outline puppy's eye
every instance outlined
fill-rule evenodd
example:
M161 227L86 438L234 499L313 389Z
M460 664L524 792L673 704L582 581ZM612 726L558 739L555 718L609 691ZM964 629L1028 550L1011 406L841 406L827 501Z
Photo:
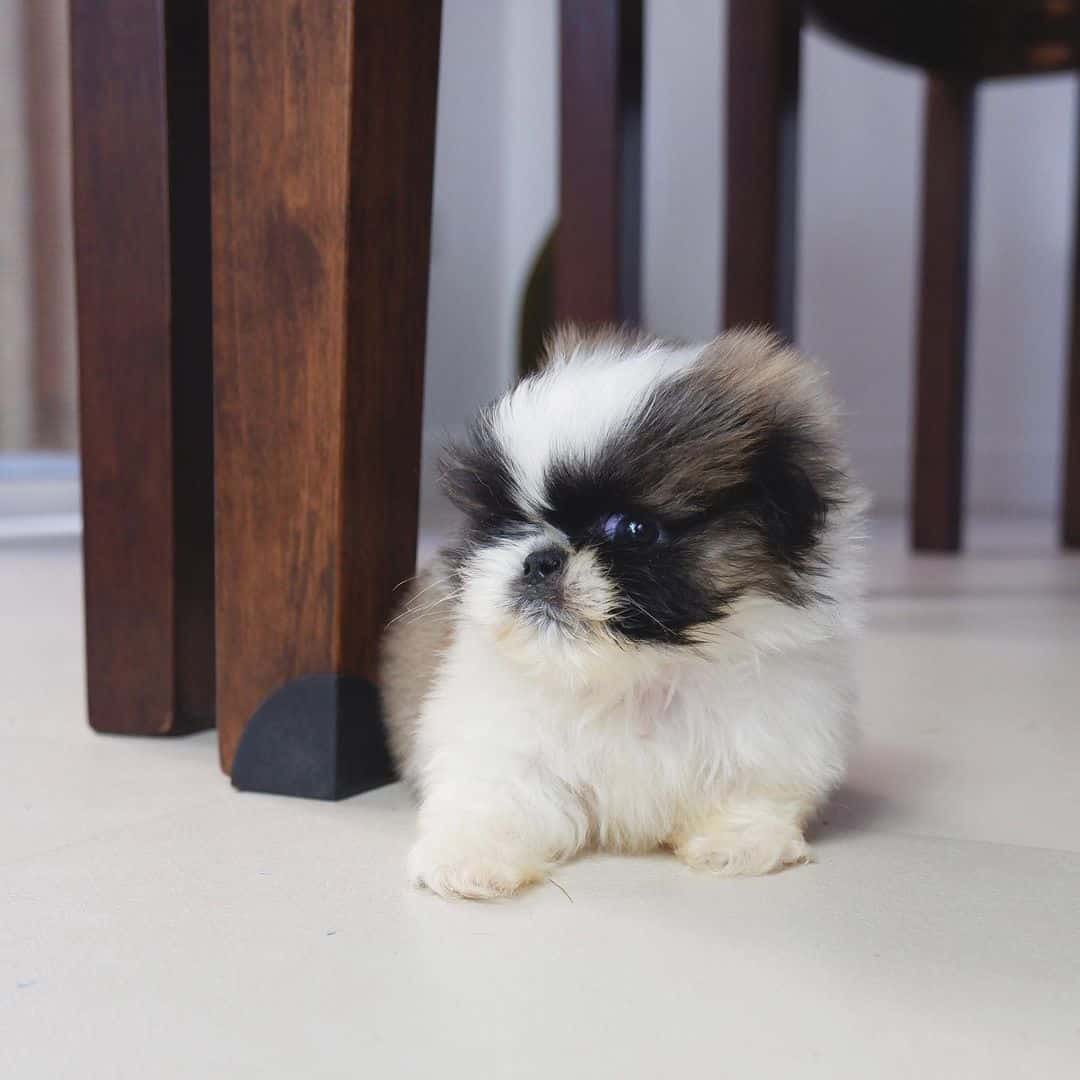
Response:
M648 546L656 543L664 538L664 531L655 520L620 513L610 515L601 522L601 534L609 541L638 546Z

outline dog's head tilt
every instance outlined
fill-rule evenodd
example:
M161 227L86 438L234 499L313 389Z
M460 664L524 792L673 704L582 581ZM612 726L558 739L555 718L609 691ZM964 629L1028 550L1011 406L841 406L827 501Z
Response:
M552 674L589 679L623 657L670 656L747 639L761 646L820 633L852 584L845 581L843 550L856 538L860 508L837 437L835 410L813 365L762 332L729 333L706 345L690 346L612 331L589 336L565 329L552 340L546 365L478 416L467 441L448 450L443 469L447 494L467 518L462 540L448 555L466 620L493 636L510 657Z

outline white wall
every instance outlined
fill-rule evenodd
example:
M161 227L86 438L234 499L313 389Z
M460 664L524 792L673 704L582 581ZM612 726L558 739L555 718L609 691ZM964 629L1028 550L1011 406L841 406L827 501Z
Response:
M504 310L503 347L509 357L516 357L521 306L526 277L557 215L558 85L553 75L558 55L558 5L555 0L505 0L508 16L508 37L506 53L506 89L504 127L506 165L502 259L510 290L509 302Z
M503 202L508 173L503 133L506 115L504 76L507 33L506 9L500 0L450 0L444 6L440 68L429 303L425 427L429 442L440 440L443 429L458 429L477 404L490 398L507 378L501 326L513 292L500 257L504 225Z
M912 71L866 58L812 31L805 37L798 339L828 366L847 411L853 457L883 507L907 499L915 290L916 208L921 162L922 77ZM445 0L427 412L428 433L459 429L474 406L496 394L511 376L518 309L527 268L556 213L556 0ZM1071 76L994 84L980 92L976 204L969 454L971 503L980 507L1049 511L1057 501L1075 132L1075 86ZM722 287L718 273L722 238L722 100L726 4L719 0L653 0L647 3L644 264L644 320L655 331L706 336L716 327Z

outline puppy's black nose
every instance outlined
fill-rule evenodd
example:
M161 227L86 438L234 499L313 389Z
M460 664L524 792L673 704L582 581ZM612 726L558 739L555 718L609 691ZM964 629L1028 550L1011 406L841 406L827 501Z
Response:
M530 585L536 585L558 574L566 564L566 555L561 549L555 546L549 546L532 551L523 562L523 573L526 583Z

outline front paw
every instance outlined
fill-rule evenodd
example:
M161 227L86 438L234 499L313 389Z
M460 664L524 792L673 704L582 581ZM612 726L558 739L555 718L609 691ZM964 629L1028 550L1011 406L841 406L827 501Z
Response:
M548 864L544 861L499 845L486 848L479 844L465 845L459 841L422 838L414 847L409 858L409 876L414 885L427 888L444 898L493 899L511 896L527 885L545 879Z
M681 838L674 846L675 855L689 866L726 876L753 876L769 874L793 865L812 861L811 851L798 827L775 824L752 826L727 824L721 819L709 823L701 832Z

